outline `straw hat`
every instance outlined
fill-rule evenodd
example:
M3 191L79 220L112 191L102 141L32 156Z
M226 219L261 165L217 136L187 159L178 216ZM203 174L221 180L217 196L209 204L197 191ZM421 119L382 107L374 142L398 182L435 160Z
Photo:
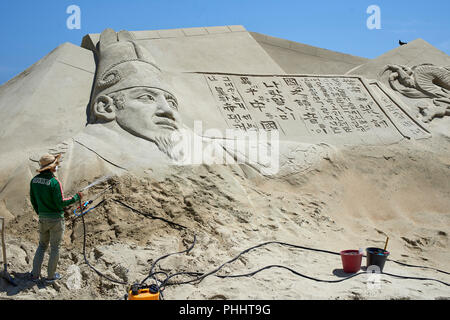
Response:
M61 156L61 154L59 154L55 156L47 153L42 156L39 161L40 167L40 169L37 169L37 172L42 172L46 170L51 169L55 167L60 164L59 160Z

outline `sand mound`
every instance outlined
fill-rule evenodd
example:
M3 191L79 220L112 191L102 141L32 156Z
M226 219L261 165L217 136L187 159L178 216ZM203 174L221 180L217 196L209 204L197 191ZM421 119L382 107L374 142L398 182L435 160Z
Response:
M169 253L185 250L196 241L191 251L161 260L155 269L171 275L178 272L208 273L248 248L269 241L278 241L308 247L333 251L382 246L387 235L392 260L449 271L449 221L449 151L444 141L436 138L432 143L407 142L385 147L357 147L342 149L335 157L323 159L310 171L282 178L248 178L238 166L211 166L175 167L171 174L161 178L137 177L129 174L113 178L90 189L87 198L92 197L109 186L109 190L93 204L105 201L85 215L86 233L86 256L91 265L107 276L119 282L131 284L146 277L157 258ZM402 299L424 299L449 298L448 287L438 282L403 279L381 275L378 287L372 285L371 278L365 274L337 283L322 283L300 277L285 269L271 268L249 277L224 279L211 275L199 283L167 286L163 293L166 299ZM30 209L7 224L7 243L10 271L15 271L19 287L8 286L2 279L0 296L5 299L121 299L128 286L112 282L98 275L85 263L83 255L83 223L69 209L66 214L66 230L59 268L64 277L60 282L47 286L26 281L22 275L29 271L38 240L37 217ZM326 280L339 280L345 276L339 256L271 243L250 251L220 270L219 275L245 274L269 265L282 265L308 276ZM449 276L430 269L405 267L388 260L384 271L393 274L437 279L449 283ZM146 217L123 206L121 202L144 213L165 219L186 227L185 229L169 224L162 220ZM181 274L170 281L188 281L196 277ZM161 281L165 276L161 273L158 277Z

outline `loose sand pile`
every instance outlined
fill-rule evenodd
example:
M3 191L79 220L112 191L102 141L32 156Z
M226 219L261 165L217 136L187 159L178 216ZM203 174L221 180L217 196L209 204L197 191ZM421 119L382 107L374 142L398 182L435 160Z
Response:
M103 203L85 215L87 258L94 267L109 277L130 284L145 279L155 259L166 254L188 249L196 235L195 245L189 253L174 255L160 261L155 270L172 274L185 271L206 273L213 270L246 249L267 241L279 241L302 246L333 251L383 246L388 235L390 259L450 271L449 235L450 231L450 160L449 139L443 135L431 139L404 142L390 146L345 148L332 157L326 157L308 171L279 178L247 177L239 166L198 166L174 167L171 174L159 179L153 177L139 178L129 174L113 178L88 190L87 200L110 185L110 190L95 202L105 199ZM286 269L271 268L249 277L224 279L211 275L199 283L168 285L164 291L164 299L450 299L450 288L438 282L396 278L391 276L363 274L339 283L323 283L300 277ZM29 282L22 276L31 270L32 261L38 240L37 216L28 205L23 213L7 221L8 270L14 274L20 286L14 287L0 279L0 299L122 299L128 286L114 283L96 274L85 262L83 256L83 224L81 218L75 218L71 209L66 211L66 229L59 267L64 279L52 285ZM270 244L250 251L220 270L217 275L232 275L249 273L268 265L283 265L307 276L330 280L338 280L349 275L342 271L341 257L335 255L274 244ZM383 271L393 274L438 279L450 284L450 276L430 269L405 267L388 260ZM160 220L145 217L123 206L113 199L121 201L140 211L169 220L186 227L182 229ZM188 281L195 276L176 276L170 281ZM42 276L46 275L46 257ZM160 273L158 279L165 279Z

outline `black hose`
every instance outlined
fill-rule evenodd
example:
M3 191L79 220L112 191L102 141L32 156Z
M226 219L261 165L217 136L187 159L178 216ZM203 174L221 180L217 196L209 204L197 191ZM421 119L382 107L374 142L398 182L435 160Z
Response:
M158 219L163 221L173 226L175 226L183 229L187 229L188 228L184 226L177 223L173 222L161 217L155 216L151 214L142 212L126 204L121 201L116 199L111 199L114 201L126 207L132 211L141 215L154 219Z
M298 276L311 280L318 282L331 283L336 283L341 282L360 275L367 274L366 272L362 272L356 273L344 278L337 280L326 280L308 276L294 270L288 267L281 265L267 265L255 271L244 274L232 275L215 275L216 277L223 278L230 278L249 277L253 276L258 273L267 269L278 268L285 269L293 273ZM207 276L211 274L211 273L204 275L202 273L190 272L180 272L169 277L161 287L163 291L166 287L172 285L177 285L186 284L204 279ZM388 273L383 272L382 274L402 279L418 280L425 281L435 281L447 286L450 286L450 284L440 280L431 278L405 276ZM175 276L179 276L180 275L202 276L199 278L182 282L178 282L168 283L169 279Z
M187 249L180 251L167 254L156 259L153 263L149 272L148 276L141 281L141 286L150 278L154 279L159 288L161 295L167 286L185 284L196 282L198 283L210 275L214 275L220 278L229 278L250 277L258 273L268 269L277 268L285 269L298 276L319 282L330 283L338 283L363 274L368 274L365 272L356 273L344 278L336 280L327 280L310 277L283 265L267 265L255 271L244 274L232 275L216 275L224 266L237 260L241 256L246 253L257 248L271 244L277 244L310 251L321 252L336 255L340 255L340 253L327 250L313 248L276 241L268 241L243 250L239 254L208 273L194 272L180 272L170 275L165 272L161 271L154 272L157 263L170 256L177 254L189 253L194 247L196 243L196 236L194 233L194 238L192 243ZM149 218L162 220L172 226L178 228L187 229L187 227L159 217L146 213L140 211L126 204L119 200L113 199L112 200L126 207L134 212ZM83 247L83 253L86 264L94 270L99 275L115 283L128 285L128 283L112 279L103 274L90 265L86 257L85 251L86 235L84 219L84 215L81 215L83 223L84 236ZM450 287L450 284L440 280L429 278L404 276L387 273L382 273L386 275L402 279L407 279L435 281ZM425 266L412 265L397 261L388 259L387 261L391 261L409 267L424 268L434 270L445 274L449 274L448 272L434 268ZM169 282L170 279L183 275L187 275L195 278L190 280L178 282ZM162 274L166 277L162 282L156 278L157 274Z
M450 273L442 270L431 267L425 266L413 265L409 264L394 260L388 259L387 260L404 266L411 267L427 269L433 270L444 274L450 275Z
M434 281L438 282L447 286L450 286L450 283L447 283L443 281L437 279L420 277L416 277L397 275L384 272L383 273L383 274L394 277L404 279L420 280L425 281Z
M192 250L195 245L196 241L196 236L194 233L194 239L192 245L186 249L178 252L170 253L160 257L154 261L152 265L148 276L143 280L142 280L141 284L144 284L146 280L156 274L153 271L157 263L162 260L170 256L177 254L188 253ZM167 278L171 278L167 276L166 280L165 280L166 282Z
M199 283L205 278L216 273L226 265L235 261L244 254L250 251L263 246L271 244L278 244L286 246L318 252L323 252L335 255L340 255L340 253L320 249L316 249L287 243L278 241L271 241L262 243L242 251L236 256L208 273L192 272L181 272L173 274L167 278L160 286L161 290L164 290L166 286L174 285L187 284L195 282ZM247 274L233 275L214 275L220 278L230 278L247 277L252 276L264 270L274 268L282 268L288 270L293 273L304 278L305 278L319 282L336 283L349 279L362 274L368 274L365 272L360 272L338 280L325 280L307 276L288 267L279 265L269 265ZM440 280L428 278L408 277L394 274L384 273L384 274L395 277L404 279L427 280L436 281L450 287L450 284L449 284ZM169 283L171 278L181 275L195 276L196 278L186 281Z
M311 248L278 241L269 241L249 248L241 252L236 256L230 260L224 263L215 269L207 273L193 272L178 272L167 277L160 287L162 292L167 286L174 285L187 284L195 282L199 283L205 278L216 273L226 265L235 261L242 255L254 249L270 244L277 244L308 250L319 252L323 252L335 255L340 255L340 253L324 250ZM214 275L220 278L230 278L247 277L252 276L264 270L274 268L282 268L288 270L293 273L304 278L305 278L319 282L332 283L338 283L362 274L368 274L365 272L360 272L338 280L325 280L307 276L288 267L280 265L269 265L247 274L233 275ZM392 274L388 273L382 273L387 275L403 279L424 280L435 281L450 287L450 284L440 280L429 278L412 277ZM190 280L179 282L174 282L170 283L169 280L172 278L181 275L195 276L196 278Z
M326 253L339 256L340 253L327 250L313 248L276 241L269 241L254 246L242 251L236 256L230 260L224 263L217 268L207 273L193 272L179 272L169 276L161 283L160 287L161 293L168 285L185 284L202 281L205 278L216 273L226 265L235 261L242 255L250 251L263 246L271 244L278 244L295 248L318 252ZM233 278L251 276L264 270L272 268L284 268L299 276L312 280L320 282L335 283L349 279L361 274L366 274L365 272L357 273L339 280L327 280L319 279L302 274L290 268L279 265L269 265L250 273L238 275L230 275L226 276L220 275L214 275L221 278ZM142 284L156 273L152 272L158 262L172 255L186 253L190 252L196 243L196 237L194 233L194 240L191 246L185 250L164 255L159 258L153 263L149 274L141 283ZM158 218L167 222L172 225L176 225L186 229L186 227L182 226L158 217L143 213L129 206L118 200L113 200L125 206L136 213L153 218ZM440 280L428 278L410 277L385 273L387 275L403 279L427 280L436 281L445 285L449 286L449 284ZM197 278L181 282L168 283L170 279L181 275L195 276ZM441 270L429 267L408 264L393 260L388 260L405 266L430 269L447 274L449 273Z
M92 266L89 262L86 255L86 229L83 211L81 203L81 199L79 200L81 211L81 216L83 227L83 254L85 263L94 271L100 276L114 283L126 285L129 283L123 281L119 281L111 278L102 273Z
M224 278L230 278L249 277L267 269L276 268L286 269L287 270L301 277L319 282L332 283L336 283L341 282L359 275L366 274L368 274L366 272L362 272L356 273L344 278L337 280L327 280L319 279L305 275L294 270L288 267L281 265L269 265L262 268L252 272L246 274L234 275L216 275L217 277Z
M194 282L199 282L208 276L216 273L224 267L224 266L233 262L240 258L244 254L248 252L257 248L271 244L278 244L292 247L320 252L323 252L336 255L341 255L338 253L326 250L310 248L278 241L269 241L251 247L245 250L241 251L238 255L224 263L218 267L211 271L207 273L185 272L176 273L172 275L165 280L161 286L163 290L166 285L181 284L186 284ZM194 275L198 276L197 278L182 282L172 283L168 283L169 280L174 277L181 275ZM318 281L322 281L323 280L311 278ZM343 280L341 279L339 282Z

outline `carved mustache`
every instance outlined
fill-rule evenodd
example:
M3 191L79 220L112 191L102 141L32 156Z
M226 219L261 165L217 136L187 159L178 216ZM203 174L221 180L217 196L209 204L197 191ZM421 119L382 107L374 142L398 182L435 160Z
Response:
M156 125L160 125L167 126L171 127L176 130L178 127L176 119L171 115L170 114L166 114L162 116L155 116L154 122Z

